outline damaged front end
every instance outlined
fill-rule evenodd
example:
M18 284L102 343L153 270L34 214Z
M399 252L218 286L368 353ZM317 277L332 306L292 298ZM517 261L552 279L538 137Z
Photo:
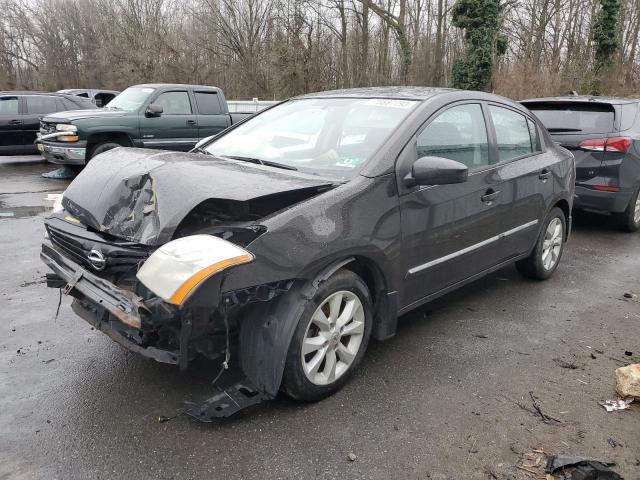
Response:
M239 325L243 310L253 302L270 300L291 288L292 282L281 282L229 292L221 293L224 272L236 265L253 261L253 256L245 250L220 238L204 235L185 237L169 243L153 252L112 241L106 255L106 268L99 271L91 267L90 255L81 260L83 251L100 248L95 241L101 237L86 231L83 237L73 236L60 225L61 220L51 219L47 221L48 239L42 245L41 258L53 271L47 275L47 285L73 297L72 309L83 319L131 351L163 363L176 364L183 370L198 354L213 359L223 357L225 370L229 365L229 358L238 354ZM201 404L190 404L186 412L202 420L231 415L240 409L274 396L256 388L237 365L225 376L226 388ZM71 259L73 251L79 262ZM205 259L200 252L209 252ZM117 258L119 263L110 263Z
M228 291L222 286L229 271L256 260L246 246L267 231L258 221L277 211L316 195L332 187L324 181L262 172L212 160L206 162L160 161L171 154L147 152L143 154L154 159L140 159L137 151L128 162L119 157L103 158L83 171L64 194L60 207L45 223L47 235L42 247L41 258L53 272L47 275L47 285L73 297L72 307L75 313L125 347L139 354L157 361L177 365L184 370L197 355L220 360L226 370L231 356L238 360L225 376L226 387L202 404L191 404L185 411L201 420L231 415L240 409L276 395L279 384L277 375L264 382L260 377L271 375L269 369L257 366L263 360L245 353L240 341L242 330L262 316L253 304L269 301L292 289L294 281L281 279L257 285L248 277L243 287ZM243 179L240 174L260 176L262 183L252 191L232 183ZM229 182L210 184L211 173L221 178L228 174Z

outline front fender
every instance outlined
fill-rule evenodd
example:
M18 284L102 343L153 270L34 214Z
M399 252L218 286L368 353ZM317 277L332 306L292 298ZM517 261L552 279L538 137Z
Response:
M291 289L285 294L275 298L270 302L258 302L251 305L247 310L241 321L239 342L240 354L240 364L244 374L248 377L256 388L269 395L276 396L280 387L290 343L299 320L308 301L314 297L318 285L313 282L300 280L295 282Z

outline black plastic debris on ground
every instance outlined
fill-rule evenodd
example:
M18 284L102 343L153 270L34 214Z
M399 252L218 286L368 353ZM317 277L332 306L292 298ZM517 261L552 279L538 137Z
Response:
M563 455L553 455L548 458L545 470L548 473L552 474L558 471L573 468L571 475L571 480L623 480L623 477L609 467L616 464L609 461L584 457Z

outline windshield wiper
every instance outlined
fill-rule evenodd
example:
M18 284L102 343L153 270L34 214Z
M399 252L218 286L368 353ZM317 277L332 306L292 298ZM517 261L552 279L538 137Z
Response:
M581 132L582 130L583 129L571 128L548 128L547 130L550 132Z
M267 166L270 166L283 169L296 171L298 170L296 167L285 164L274 162L267 160L262 160L257 158L240 156L226 155L220 155L220 156L236 160L249 162Z

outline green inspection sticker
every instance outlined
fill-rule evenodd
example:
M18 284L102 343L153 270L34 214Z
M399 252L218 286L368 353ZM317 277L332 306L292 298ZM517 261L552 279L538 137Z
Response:
M360 164L362 160L360 158L348 157L341 157L335 164L335 166L339 167L352 168L356 168Z

